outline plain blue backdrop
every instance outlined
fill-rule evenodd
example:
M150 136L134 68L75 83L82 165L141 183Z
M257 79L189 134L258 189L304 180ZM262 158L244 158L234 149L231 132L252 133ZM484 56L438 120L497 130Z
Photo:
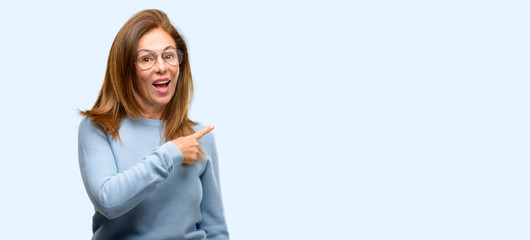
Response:
M419 239L529 239L530 210L528 189L530 160L529 69L530 60L529 5L526 1L380 1L161 1L93 1L82 3L71 1L15 1L0 4L0 63L2 86L0 95L2 164L0 168L2 219L1 239L90 239L93 208L84 190L77 163L77 130L80 119L76 109L89 109L95 101L103 80L109 49L118 30L134 13L147 8L163 9L187 39L196 91L190 117L205 124L214 124L220 158L222 190L231 239Z

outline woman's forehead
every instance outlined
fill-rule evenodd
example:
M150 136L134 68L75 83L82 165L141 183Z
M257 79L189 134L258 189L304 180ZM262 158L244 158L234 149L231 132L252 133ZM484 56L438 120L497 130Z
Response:
M164 30L160 28L158 28L150 31L143 35L139 40L138 44L137 49L142 49L154 51L162 51L168 47L172 47L176 48L176 44L173 38Z

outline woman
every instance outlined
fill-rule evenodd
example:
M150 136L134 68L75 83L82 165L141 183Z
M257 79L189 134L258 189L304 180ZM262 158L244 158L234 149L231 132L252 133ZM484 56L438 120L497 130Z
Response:
M79 127L79 163L85 187L96 211L93 217L93 239L228 239L220 192L217 154L214 137L211 131L213 126L204 127L188 119L188 106L194 93L186 43L164 13L158 10L145 10L131 17L118 33L110 50L105 79L97 100L92 109L80 113L85 116Z

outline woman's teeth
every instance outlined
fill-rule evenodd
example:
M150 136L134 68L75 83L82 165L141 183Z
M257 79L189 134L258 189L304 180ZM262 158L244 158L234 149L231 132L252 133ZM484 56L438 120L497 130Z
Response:
M167 87L167 86L170 81L171 80L166 80L168 81L161 81L153 83L153 87L154 86L157 88L163 88Z

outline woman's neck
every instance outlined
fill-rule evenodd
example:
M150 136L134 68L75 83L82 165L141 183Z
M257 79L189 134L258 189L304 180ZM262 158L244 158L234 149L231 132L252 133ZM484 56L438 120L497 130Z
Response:
M149 107L141 106L143 107L143 111L140 114L141 117L151 119L161 120L164 109L163 107L158 108L154 107Z
M161 120L162 116L162 114L160 113L141 113L140 116L144 118L159 120Z

